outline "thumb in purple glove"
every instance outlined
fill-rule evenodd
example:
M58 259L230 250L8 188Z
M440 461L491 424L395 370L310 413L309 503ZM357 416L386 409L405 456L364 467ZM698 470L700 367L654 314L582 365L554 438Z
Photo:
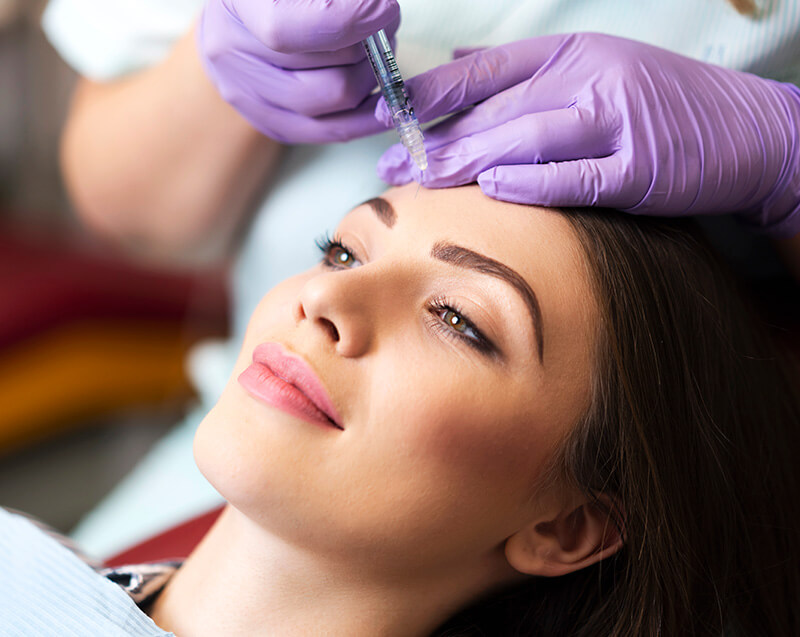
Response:
M378 97L370 95L377 84L360 41L383 27L392 35L399 25L400 15L396 0L331 0L327 2L240 0L208 0L199 19L197 39L200 58L208 75L224 99L233 105L255 128L271 138L287 143L315 143L346 140L375 133L386 129L372 116Z
M592 33L530 39L475 52L409 80L407 86L420 121L427 121L454 111L466 110L425 131L429 168L421 182L428 187L444 187L477 181L487 195L512 202L558 206L599 205L623 209L631 213L676 216L737 212L745 222L774 236L791 236L800 230L800 129L800 88L711 65L634 41ZM417 175L399 148L392 147L381 159L377 171L389 183L405 183ZM386 120L378 103L375 117Z

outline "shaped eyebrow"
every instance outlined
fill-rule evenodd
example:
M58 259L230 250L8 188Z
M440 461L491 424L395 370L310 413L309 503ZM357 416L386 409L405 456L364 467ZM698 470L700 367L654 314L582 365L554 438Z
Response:
M500 279L512 286L522 298L530 313L535 335L539 361L543 365L543 352L544 340L542 314L536 294L526 281L514 270L502 263L484 255L457 245L438 241L432 248L431 255L434 259L460 267L468 269Z
M500 279L512 286L522 298L526 305L530 314L534 330L539 361L543 365L544 333L542 315L538 299L534 291L520 274L511 268L502 263L484 255L460 246L444 242L438 242L432 248L431 255L434 259L460 267L468 269ZM389 228L393 227L397 218L396 211L390 202L381 197L376 197L366 201L362 204L370 207L381 222Z
M365 201L362 205L368 205L373 211L382 223L389 228L393 227L396 221L396 212L390 202L383 198L379 197L375 197Z

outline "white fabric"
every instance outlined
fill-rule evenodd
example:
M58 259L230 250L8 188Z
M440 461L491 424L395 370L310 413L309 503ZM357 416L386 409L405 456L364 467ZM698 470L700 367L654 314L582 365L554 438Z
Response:
M51 0L42 16L42 26L49 40L65 60L82 75L97 81L108 80L156 63L165 57L176 40L189 29L202 3L197 0L102 0Z
M34 525L31 521L0 508L0 634L9 637L83 637L90 635L109 637L153 637L174 635L158 628L121 588L96 572L56 540Z
M403 22L398 36L401 71L412 75L447 60L453 47L499 44L523 37L577 31L596 31L637 39L713 63L787 81L796 81L800 74L798 50L798 24L800 20L800 3L761 1L762 11L756 18L740 16L726 0L671 0L664 2L633 0L496 0L492 2L453 0L401 0ZM98 80L110 79L155 63L167 55L174 40L187 31L203 2L198 0L50 0L42 19L45 33L64 58L83 75Z
M669 0L660 2L636 0L502 0L465 2L461 0L401 0L402 20L396 52L401 70L408 77L450 59L452 48L496 44L538 35L577 31L598 31L646 41L699 59L787 81L800 79L800 2L771 3L772 8L756 19L739 15L726 0ZM375 163L382 150L397 140L388 134L337 146L294 148L288 155L272 190L257 214L238 259L234 275L233 337L227 347L208 348L193 358L193 374L204 400L213 402L233 364L248 316L261 296L277 282L315 262L314 238L334 225L349 208L384 189L375 176ZM168 54L171 38L177 38L191 22L201 3L195 0L51 0L42 24L52 42L81 73L100 79L115 77L147 65ZM187 465L194 423L190 422L172 432L164 443L74 534L77 540L99 555L109 554L176 520L178 511L201 509L215 499L196 471L178 483L158 476L173 476Z

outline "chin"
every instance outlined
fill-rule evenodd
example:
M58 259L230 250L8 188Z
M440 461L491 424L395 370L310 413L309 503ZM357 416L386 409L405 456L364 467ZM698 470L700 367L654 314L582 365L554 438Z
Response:
M264 463L254 456L259 455L263 458L267 454L266 450L259 453L261 446L253 444L252 437L248 435L247 427L250 417L238 409L231 409L227 388L218 402L201 421L195 434L193 444L193 452L196 465L205 478L225 499L233 504L244 499L252 498L254 485L263 485L264 476L260 474L259 469L263 470Z
M216 432L222 425L218 422L215 405L206 415L200 423L194 437L193 444L193 453L195 464L206 479L227 500L225 484L230 480L230 476L226 476L224 467L236 465L231 463L233 450L226 448L228 447Z

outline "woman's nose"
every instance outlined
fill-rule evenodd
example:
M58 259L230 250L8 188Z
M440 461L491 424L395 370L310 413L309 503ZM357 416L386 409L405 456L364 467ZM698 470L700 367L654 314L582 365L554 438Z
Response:
M373 326L370 320L370 311L365 282L351 273L338 272L321 274L313 277L305 283L299 294L295 310L295 317L298 324L307 321L311 329L322 338L331 343L339 354L346 357L360 357L368 351L371 343Z

